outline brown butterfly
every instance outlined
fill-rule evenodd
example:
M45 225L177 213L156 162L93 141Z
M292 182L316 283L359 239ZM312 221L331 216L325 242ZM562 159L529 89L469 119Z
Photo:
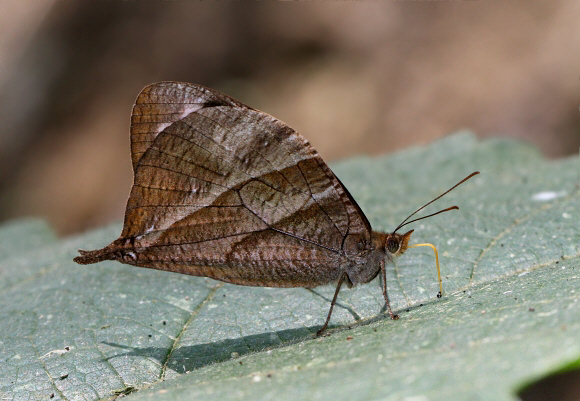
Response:
M83 251L73 261L84 265L111 259L137 266L207 277L239 285L278 287L313 287L338 282L325 324L317 334L322 333L328 325L338 293L343 282L350 286L371 281L381 272L383 293L388 312L392 318L398 318L391 310L387 294L385 264L406 251L412 231L402 234L396 233L401 227L419 219L407 221L412 215L477 173L473 173L449 190L413 213L391 233L375 232L352 196L309 143L293 129L266 113L253 109L222 93L199 85L173 82L161 82L146 86L139 95L133 108L131 124L131 154L135 180L127 204L123 230L119 238L101 250ZM454 206L431 215L458 208Z

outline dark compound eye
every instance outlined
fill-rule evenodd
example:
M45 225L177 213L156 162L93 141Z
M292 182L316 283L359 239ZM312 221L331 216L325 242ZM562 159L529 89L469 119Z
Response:
M399 242L398 240L393 238L389 238L387 241L387 248L390 253L396 253L399 249Z

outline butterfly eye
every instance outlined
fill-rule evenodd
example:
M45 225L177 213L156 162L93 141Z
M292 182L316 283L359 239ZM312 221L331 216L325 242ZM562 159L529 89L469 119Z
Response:
M389 238L387 241L387 248L390 253L396 253L399 249L399 242L397 239L393 238Z

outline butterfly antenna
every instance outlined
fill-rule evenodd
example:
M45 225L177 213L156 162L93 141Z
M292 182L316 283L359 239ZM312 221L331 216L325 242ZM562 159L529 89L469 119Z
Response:
M416 210L405 219L399 225L393 232L393 233L397 231L402 227L413 222L434 216L441 213L452 210L456 210L460 209L456 205L439 211L435 213L408 221L411 217L429 205L442 197L460 185L474 176L479 174L479 171L477 171L472 173L466 177L449 189L443 193L422 206Z

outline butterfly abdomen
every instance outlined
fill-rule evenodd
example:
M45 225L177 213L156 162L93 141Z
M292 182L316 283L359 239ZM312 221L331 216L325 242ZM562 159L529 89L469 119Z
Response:
M115 260L117 259L113 253L113 252L108 251L107 247L99 250L89 251L79 250L80 256L78 256L73 259L75 263L86 265L100 262L106 260Z
M137 255L133 248L132 244L128 241L124 239L118 239L104 248L92 251L79 250L80 256L73 258L74 262L85 265L96 263L107 260L116 260L123 263L134 264L137 259Z

